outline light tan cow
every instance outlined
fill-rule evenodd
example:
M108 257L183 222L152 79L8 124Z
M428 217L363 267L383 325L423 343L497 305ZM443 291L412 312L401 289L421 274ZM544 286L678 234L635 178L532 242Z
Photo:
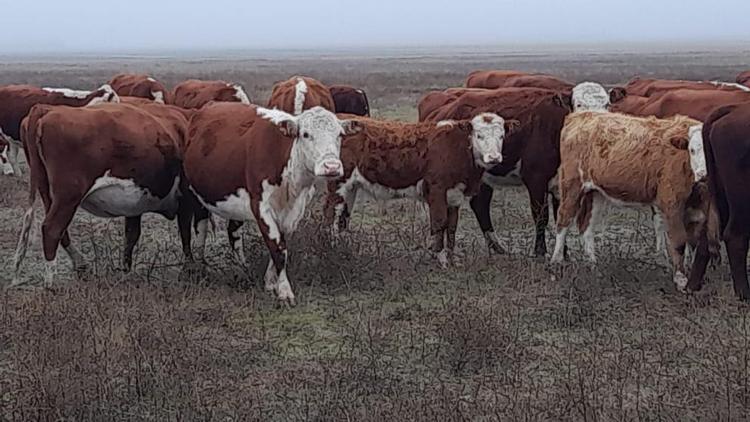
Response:
M705 176L705 158L702 150L701 122L682 116L676 116L670 119L644 118L615 113L593 112L578 112L568 116L561 135L560 146L561 162L559 173L561 201L557 221L558 235L552 262L562 261L567 230L580 212L585 211L579 218L579 231L583 233L584 247L588 259L595 262L594 233L605 199L617 205L640 205L656 207L664 220L668 236L670 256L674 267L674 281L679 290L684 290L687 283L683 261L686 244L696 245L697 240L687 234L695 231L694 226L705 222L705 203L692 204L696 182Z

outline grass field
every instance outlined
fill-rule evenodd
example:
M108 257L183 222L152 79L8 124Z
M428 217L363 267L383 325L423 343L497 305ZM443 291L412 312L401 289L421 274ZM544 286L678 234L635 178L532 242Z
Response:
M600 262L595 268L583 263L578 235L570 235L571 262L559 267L530 257L533 231L526 190L512 187L494 194L493 221L510 254L489 256L471 211L463 208L459 225L457 266L441 272L427 250L427 219L421 208L408 201L391 201L384 214L363 197L355 207L351 232L332 247L321 234L319 200L290 242L290 275L299 303L295 309L282 308L262 289L262 276L268 256L253 226L242 229L248 263L227 258L225 223L220 221L208 244L209 275L198 283L180 279L181 256L175 223L155 216L146 217L132 274L118 272L123 221L97 219L79 211L70 233L90 264L90 274L77 281L64 252L60 253L58 283L50 289L41 287L43 260L37 239L24 268L25 287L0 292L0 420L319 420L377 421L518 420L592 421L605 420L750 420L750 324L747 307L734 300L725 263L709 273L709 285L700 293L689 297L675 292L664 256L655 252L650 213L633 210L611 210L597 240ZM217 55L213 57L45 57L4 58L0 63L0 82L92 89L119 71L145 71L171 85L186 78L222 79L242 83L253 101L265 102L273 82L301 72L329 83L349 83L367 90L376 117L414 120L418 98L428 90L460 85L466 73L477 68L504 68L553 73L574 81L593 80L608 84L623 83L633 75L730 80L750 63L750 51L618 52L427 52L403 51L363 54ZM27 180L1 177L0 186L0 284L10 282L13 253L28 194Z

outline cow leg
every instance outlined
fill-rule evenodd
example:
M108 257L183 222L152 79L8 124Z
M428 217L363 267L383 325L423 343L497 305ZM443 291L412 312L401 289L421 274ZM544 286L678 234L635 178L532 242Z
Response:
M687 234L679 210L665 215L667 230L670 256L674 270L674 275L673 280L678 291L685 292L688 282L684 267L684 256L687 240Z
M196 209L194 215L194 224L196 235L195 255L198 262L205 263L205 244L208 231L209 217L209 213L207 209L201 207Z
M746 259L748 251L748 235L739 235L732 233L728 233L725 237L725 241L735 293L741 300L750 300L750 287L748 284L746 265Z
M34 219L35 208L33 203L27 210L24 216L20 235L14 257L14 275L10 285L15 286L21 284L20 277L19 279L21 265L26 255L28 249L29 237Z
M447 210L447 219L446 242L446 249L448 253L448 258L449 262L452 262L454 254L455 247L455 243L457 227L459 216L459 207L449 207Z
M229 242L230 249L233 256L237 258L244 263L246 262L244 251L244 242L241 235L237 235L236 231L241 228L244 223L244 221L230 220L227 226L227 231Z
M125 217L125 246L123 252L122 263L124 272L130 272L132 268L132 256L134 248L138 241L141 234L141 216L134 217Z
M563 259L567 233L570 226L578 214L581 203L582 196L580 183L574 180L563 184L561 176L561 202L558 210L557 223L557 231L555 248L552 256L551 261L557 263L562 262Z
M669 257L668 256L668 252L666 246L666 232L663 219L660 211L652 206L652 218L655 238L656 242L655 244L656 252L659 253L663 252L665 256Z
M545 235L547 226L549 222L549 215L547 207L547 188L546 183L534 180L532 180L526 183L530 199L530 203L533 219L535 223L535 238L534 255L538 257L544 257L547 251Z
M85 273L88 267L83 256L72 243L69 235L69 231L66 229L64 232L60 243L63 247L73 264L75 270L79 279Z
M579 221L579 232L583 233L582 235L584 243L584 251L589 261L596 264L595 241L594 237L596 228L601 221L602 212L604 207L604 198L594 192L587 192L582 199L582 208L586 209L590 208Z
M42 237L44 254L47 264L45 275L45 281L48 286L52 284L56 271L56 266L57 250L76 211L77 205L80 201L80 196L76 199L69 195L68 196L60 195L59 198L53 196L54 199L52 205L48 211L42 224Z
M3 149L0 153L0 167L2 170L2 174L6 175L13 174L13 171L8 158L9 147L3 147Z
M5 138L9 140L8 145L8 160L11 166L14 175L19 177L22 176L22 171L18 159L20 147L21 143L16 141L9 138Z
M701 290L703 283L703 275L704 277L709 261L710 263L711 256L708 245L708 241L705 232L704 232L698 242L695 252L695 257L691 269L686 289L691 292Z
M482 232L487 246L491 253L506 254L505 249L501 246L498 238L494 231L491 219L490 207L494 190L488 185L483 182L480 186L478 194L471 198L470 205Z
M448 223L448 216L447 193L446 189L438 189L432 188L428 195L428 200L430 215L430 221L432 241L431 251L436 254L439 264L443 269L447 269L449 263L448 258L448 252L445 248L444 238Z
M193 195L189 193L180 198L178 208L177 220L179 233L184 257L186 263L193 262L193 258L191 244L191 239L192 235L191 230L191 226L193 215L193 210L195 205L194 198L189 198L186 196ZM184 188L183 192L187 190Z
M284 236L273 216L260 212L260 204L259 200L255 198L251 198L251 208L257 222L260 231L268 249L270 254L270 260L265 275L265 288L270 291L272 290L276 292L278 298L282 301L286 301L293 306L295 305L295 296L288 279L286 270L288 255Z

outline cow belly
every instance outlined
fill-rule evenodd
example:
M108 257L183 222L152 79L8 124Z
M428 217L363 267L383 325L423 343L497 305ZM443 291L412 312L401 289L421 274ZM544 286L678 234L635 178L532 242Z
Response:
M372 182L367 179L356 169L355 169L348 181L344 185L345 190L353 185L357 185L374 199L379 200L384 200L404 198L409 198L423 200L423 180L419 180L415 185L402 188L394 188Z
M228 220L243 221L250 221L252 218L252 213L250 205L250 196L246 189L240 188L234 193L229 195L224 199L213 204L209 203L202 198L200 194L190 187L201 204L211 213Z
M583 182L583 190L586 192L590 192L594 191L600 194L609 202L617 206L624 207L632 207L636 208L647 207L651 207L653 204L652 200L647 202L633 201L625 201L619 198L613 196L609 194L606 190L592 182Z
M486 170L483 175L483 182L494 189L498 189L507 186L517 186L522 185L521 173L521 161L520 159L510 171L503 175L499 175L493 174Z
M108 218L117 217L134 217L150 212L156 212L171 217L176 216L178 205L178 197L179 177L175 177L173 186L168 195L163 198L150 194L149 190L137 185L133 180L112 177L107 173L103 176L98 178L81 203L81 207L95 216Z

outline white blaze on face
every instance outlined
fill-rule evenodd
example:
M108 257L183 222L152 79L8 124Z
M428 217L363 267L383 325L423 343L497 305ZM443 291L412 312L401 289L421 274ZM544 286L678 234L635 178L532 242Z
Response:
M572 93L572 100L574 111L606 111L610 105L609 95L605 88L598 83L590 82L584 82L574 87Z
M490 113L483 113L474 117L471 121L473 130L471 135L472 147L476 163L481 167L489 168L502 162L502 151L505 134L504 119L496 114Z
M295 87L294 112L295 115L298 115L302 113L304 106L305 99L308 88L303 78L298 78L297 83Z
M247 104L247 105L251 104L249 98L242 87L241 85L235 84L236 85L232 85L232 87L235 91L235 92L234 96L243 104Z
M707 168L705 155L703 146L702 131L703 125L696 125L689 128L688 137L689 135L688 150L690 157L690 164L694 174L695 182L699 181L707 176Z

